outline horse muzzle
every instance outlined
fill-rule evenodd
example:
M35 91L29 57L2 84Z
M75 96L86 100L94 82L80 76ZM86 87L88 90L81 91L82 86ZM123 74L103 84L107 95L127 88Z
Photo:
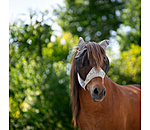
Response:
M95 87L94 88L94 89L90 91L91 97L93 102L101 102L104 98L106 94L106 88L104 87L101 88L97 86Z

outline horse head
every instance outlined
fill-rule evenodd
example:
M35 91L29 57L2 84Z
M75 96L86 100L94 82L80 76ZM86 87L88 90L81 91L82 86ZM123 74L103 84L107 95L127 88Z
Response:
M78 49L76 55L75 54L75 59L77 71L77 75L78 81L80 85L85 91L89 91L93 102L99 102L103 100L106 94L106 89L104 85L104 79L109 69L109 62L108 58L105 53L105 48L109 45L109 41L108 40L104 40L99 44L98 44L95 42L91 42L85 43L83 39L80 36L78 44Z
M105 48L108 46L109 42L108 40L104 40L99 44L92 42L85 43L83 39L80 36L78 44L78 47L72 61L71 68L70 78L71 84L71 99L73 114L74 128L76 128L78 122L80 129L99 129L101 128L109 130L113 128L116 129L136 129L141 130L140 120L141 122L141 113L140 115L141 107L140 108L141 101L141 93L140 86L136 87L136 85L130 85L122 86L115 83L113 81L106 77L106 75L109 70L109 61L105 53ZM126 118L120 118L124 116ZM113 124L110 126L110 122ZM112 106L112 101L114 106ZM137 122L131 124L132 122Z

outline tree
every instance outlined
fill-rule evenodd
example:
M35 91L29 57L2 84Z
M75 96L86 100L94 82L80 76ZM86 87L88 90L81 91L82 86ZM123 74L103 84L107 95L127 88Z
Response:
M41 22L36 20L35 24L31 19L31 24L24 24L24 22L19 23L19 20L12 25L10 25L10 31L9 66L9 104L10 128L11 130L30 129L62 129L60 130L69 129L73 129L72 119L72 115L70 103L69 78L70 58L71 50L74 44L77 43L78 38L73 36L69 33L64 33L53 42L50 41L52 33L51 26L44 23L44 21ZM61 42L63 38L63 43Z
M110 69L111 68L108 74L114 81L120 84L140 84L141 82L141 39L141 1L139 0L138 1L134 0L129 0L131 1L126 1L125 6L127 7L123 10L122 11L122 15L123 23L117 31L117 34L116 39L119 43L120 47L120 54L119 59L115 60L114 59L111 63ZM127 28L128 31L126 32L125 33L123 27Z
M30 17L30 24L24 24L24 21L18 20L20 21L14 22L14 24L10 26L9 31L10 29L10 39L12 43L13 44L18 47L20 52L24 52L24 48L26 51L26 52L30 52L31 55L34 55L42 57L42 48L47 46L47 42L48 44L50 41L51 36L53 31L49 25L45 23L44 17L49 14L47 10L43 13L41 13L42 17L42 20L40 21L36 20L34 24L33 19L37 15L36 12L32 11L31 10Z
M123 85L130 84L140 84L141 82L141 47L137 45L133 44L131 44L130 49L131 50L125 51L120 55L119 59L113 60L112 61L110 64L110 69L108 73L108 76L115 82L119 84L125 84Z
M122 51L126 51L130 49L130 44L133 44L141 46L141 0L127 0L125 4L126 6L126 8L122 10L122 14L123 24L124 26L128 27L128 32L126 33L124 33L122 29L118 29L117 34L118 35L117 38L118 43L119 41L120 46L120 50Z
M54 11L54 13L58 18L57 23L61 26L64 31L69 31L74 35L80 36L84 38L87 41L91 41L100 42L101 40L109 38L111 36L110 33L113 30L117 30L117 29L122 22L121 15L121 10L124 9L124 2L123 2L119 0L115 1L116 0L79 0L65 0L65 7L61 7L60 5L59 9Z

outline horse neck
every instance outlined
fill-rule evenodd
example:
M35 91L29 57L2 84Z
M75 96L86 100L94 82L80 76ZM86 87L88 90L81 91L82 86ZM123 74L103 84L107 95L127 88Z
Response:
M80 104L81 110L83 110L87 112L88 112L89 109L101 111L106 111L106 108L111 108L112 110L112 107L111 106L116 104L116 105L120 102L118 102L115 100L119 98L120 99L119 100L123 98L124 95L123 94L119 88L119 85L114 82L106 76L104 80L104 85L106 88L106 95L104 99L102 99L104 100L98 103L93 102L91 98L90 92L89 91L85 91L85 90L81 88L79 94ZM119 97L118 96L119 94Z

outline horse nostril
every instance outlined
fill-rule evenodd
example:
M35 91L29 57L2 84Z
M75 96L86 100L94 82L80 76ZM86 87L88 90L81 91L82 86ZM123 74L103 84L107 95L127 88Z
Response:
M96 87L94 90L94 94L98 94L99 93L99 89Z
M106 94L106 90L103 90L104 97Z

